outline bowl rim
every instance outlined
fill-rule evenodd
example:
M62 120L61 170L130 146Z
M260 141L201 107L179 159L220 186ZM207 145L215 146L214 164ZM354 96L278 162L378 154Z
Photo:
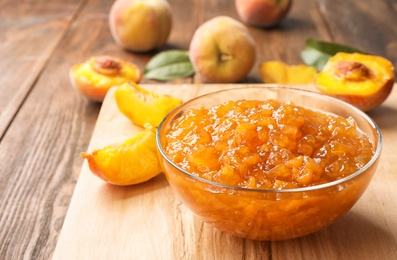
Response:
M156 145L161 156L171 165L184 174L198 181L221 188L231 189L237 191L251 192L268 193L292 193L312 191L333 187L346 182L360 175L373 165L374 165L380 156L383 145L382 138L382 134L379 127L373 119L366 113L354 106L342 100L322 93L291 86L280 85L276 84L262 84L260 85L253 85L242 87L235 87L209 92L190 99L172 110L163 118L156 131ZM205 97L233 90L247 89L248 88L263 88L271 90L276 90L281 88L288 91L289 90L297 92L301 92L312 95L318 95L325 99L327 99L347 107L352 110L365 120L375 130L378 144L372 158L361 168L357 171L343 178L334 181L312 186L290 189L267 189L249 188L234 186L208 180L197 175L190 173L177 165L166 155L160 141L160 133L164 123L177 111L195 101Z

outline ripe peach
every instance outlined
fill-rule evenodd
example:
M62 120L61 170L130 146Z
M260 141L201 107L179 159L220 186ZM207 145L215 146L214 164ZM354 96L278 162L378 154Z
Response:
M118 0L112 5L109 16L109 24L112 35L117 44L128 50L139 52L144 52L153 50L162 47L166 42L170 33L172 25L172 18L170 5L164 0Z
M142 76L142 72L135 64L110 56L95 56L84 62L73 66L69 72L69 76L72 84L78 91L91 100L102 102L108 90L112 87L130 81L137 83L139 82Z
M338 53L330 58L321 72L316 75L314 81L315 85L321 92L341 99L355 106L364 111L368 111L377 107L389 96L394 85L394 68L392 63L383 57L369 55L356 53Z
M225 16L218 16L206 22L199 27L194 34L189 49L189 56L196 73L201 77L204 82L213 83L233 83L241 81L247 75L254 65L256 55L255 42L248 30L243 24L236 20Z
M262 27L270 27L275 25L281 21L288 13L292 4L292 0L235 0L235 4L236 10L241 20L246 23L252 25Z

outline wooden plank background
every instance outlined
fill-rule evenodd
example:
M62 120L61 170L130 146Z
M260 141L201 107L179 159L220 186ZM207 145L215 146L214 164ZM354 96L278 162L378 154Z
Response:
M72 65L99 54L109 54L133 61L142 68L154 53L138 54L124 51L115 44L110 34L107 20L110 7L114 1L96 0L45 1L41 0L2 0L0 4L0 161L0 259L49 259L53 254L82 165L79 153L87 149L101 105L89 102L72 89L68 77L68 71ZM312 37L345 43L388 58L397 66L397 0L340 1L330 0L295 1L287 19L278 28L267 30L250 27L250 31L257 41L258 57L254 68L244 82L260 82L258 66L262 61L277 59L293 64L301 63L300 54L306 38ZM187 49L194 30L203 22L217 15L227 15L237 18L232 0L199 0L193 1L169 0L174 14L174 28L165 49ZM386 106L370 114L383 119L382 124L386 131L394 124L396 110ZM283 253L288 255L298 250L299 245L291 245L271 251L274 257ZM172 81L168 83L201 83L197 77ZM142 83L158 83L143 79ZM266 250L275 246L270 243ZM394 153L387 155L395 159ZM395 144L396 140L386 140Z

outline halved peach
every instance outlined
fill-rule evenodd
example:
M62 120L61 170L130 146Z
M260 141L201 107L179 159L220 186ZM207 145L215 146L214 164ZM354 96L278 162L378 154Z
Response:
M110 56L95 56L83 63L78 64L72 67L69 74L72 85L76 87L83 95L92 100L102 102L107 92L111 87L119 85L125 82L130 81L137 83L142 79L142 72L135 64Z
M364 111L368 111L374 109L384 102L391 92L394 85L394 67L392 63L386 59L382 57L364 54L354 53L338 53L330 58L322 71L316 75L314 81L315 85L320 92L339 98L355 106Z

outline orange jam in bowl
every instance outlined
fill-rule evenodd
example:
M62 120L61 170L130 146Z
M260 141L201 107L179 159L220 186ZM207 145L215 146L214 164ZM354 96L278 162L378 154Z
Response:
M349 210L361 196L367 187L376 168L381 149L381 134L375 123L364 113L342 101L320 94L291 88L258 86L231 89L208 94L187 102L169 114L159 127L157 134L157 142L164 171L168 181L180 199L196 214L219 229L241 237L260 240L281 240L303 236L324 228Z

